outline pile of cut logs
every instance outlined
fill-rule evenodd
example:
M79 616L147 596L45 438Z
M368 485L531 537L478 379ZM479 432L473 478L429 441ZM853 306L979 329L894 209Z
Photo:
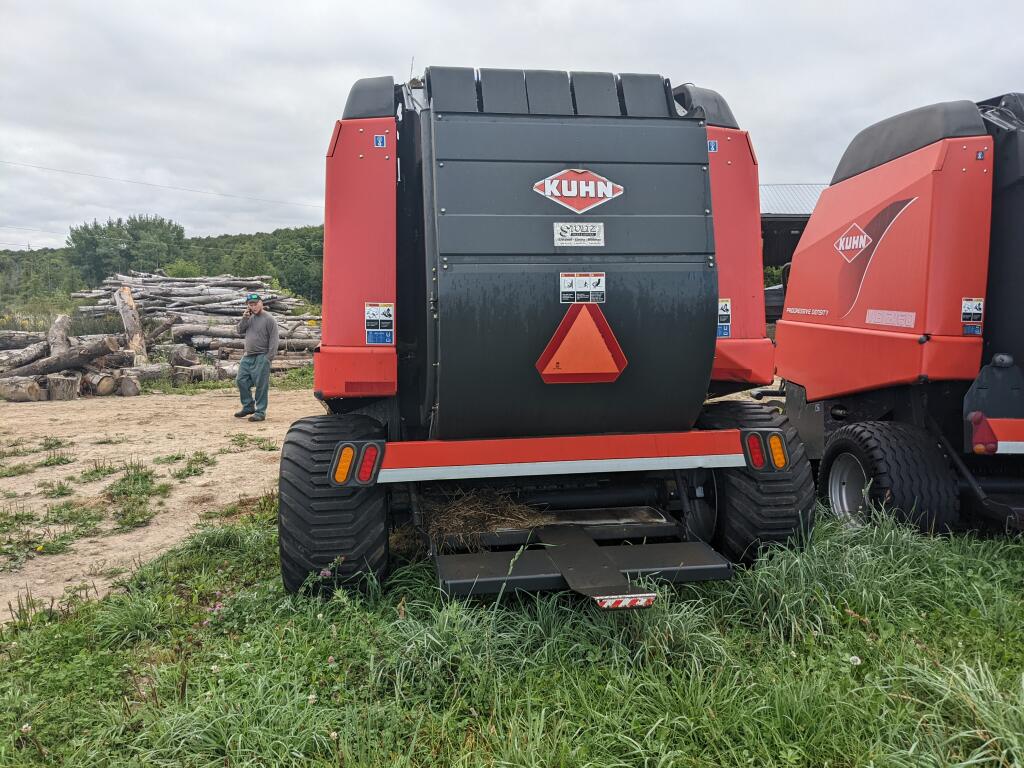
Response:
M69 336L70 316L60 315L46 332L0 331L0 398L17 401L73 399L81 394L103 396L114 394L129 396L140 394L140 381L170 379L174 385L197 381L234 378L245 345L236 328L245 306L245 295L253 291L263 296L266 310L279 322L280 344L271 371L280 371L312 364L312 352L320 342L319 316L285 314L294 311L299 300L271 291L264 276L248 277L223 276L191 278L173 278L157 274L135 272L106 279L101 288L72 294L74 298L96 300L92 305L77 307L78 314L91 317L118 315L125 333L109 335ZM169 332L172 343L159 343Z

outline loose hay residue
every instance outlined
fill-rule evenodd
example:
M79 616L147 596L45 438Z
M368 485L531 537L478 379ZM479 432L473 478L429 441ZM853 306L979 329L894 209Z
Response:
M426 530L431 540L439 547L447 540L452 545L473 549L480 548L483 535L501 530L516 529L530 529L551 523L556 518L552 515L520 502L505 494L476 490L465 491L460 489L451 493L424 498L422 503Z

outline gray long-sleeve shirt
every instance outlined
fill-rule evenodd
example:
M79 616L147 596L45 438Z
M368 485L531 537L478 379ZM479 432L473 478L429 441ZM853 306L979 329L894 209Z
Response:
M279 341L279 333L277 321L265 310L256 315L242 317L237 328L239 334L244 335L244 351L245 355L264 354L271 361L276 357Z

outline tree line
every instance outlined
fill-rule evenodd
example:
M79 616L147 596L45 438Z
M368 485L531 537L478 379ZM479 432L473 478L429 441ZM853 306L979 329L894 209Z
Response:
M225 274L248 275L269 275L281 286L317 305L321 302L322 282L323 226L280 229L267 233L188 237L180 224L159 216L139 215L71 226L65 247L30 250L0 250L0 307L50 300L66 299L70 292L99 285L104 278L117 272L162 270L168 275L180 277Z

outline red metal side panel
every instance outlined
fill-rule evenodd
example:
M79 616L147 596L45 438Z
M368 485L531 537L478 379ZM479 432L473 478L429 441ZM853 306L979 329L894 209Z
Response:
M442 441L437 440L388 443L381 469L418 467L615 459L652 458L671 456L742 456L743 451L738 430L695 430L687 432L588 436Z
M712 378L718 381L738 381L764 385L772 381L774 362L772 342L766 338L758 173L756 157L747 131L708 126L709 158L710 180L720 298L729 300L731 321L728 325L728 336L718 336Z
M326 397L348 397L392 395L397 392L397 361L394 343L396 280L396 123L392 117L341 121L336 124L327 158L326 173L322 346L314 358L314 389ZM391 343L379 343L383 337L367 335L366 304L391 304Z
M960 319L963 298L984 298L986 286L991 200L992 156L989 137L942 140L833 186L823 192L794 256L783 316L776 329L778 375L805 387L810 400L918 381L920 377L973 380L980 366L981 335L969 335Z

